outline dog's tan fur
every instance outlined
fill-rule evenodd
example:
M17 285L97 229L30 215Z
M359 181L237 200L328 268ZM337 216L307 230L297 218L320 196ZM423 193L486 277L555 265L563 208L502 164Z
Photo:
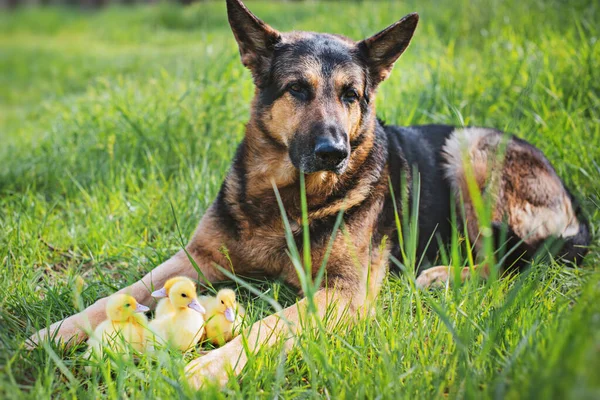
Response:
M323 260L336 216L344 209L343 233L337 231L328 260L324 283L314 298L318 317L323 317L331 305L336 309L334 320L346 315L351 318L368 313L386 273L391 246L386 237L394 232L381 223L389 202L389 185L392 172L387 157L388 147L376 133L382 131L374 112L375 89L389 74L394 63L407 46L416 27L418 16L412 14L372 37L359 43L332 35L321 35L328 45L360 51L367 65L365 72L361 62L332 64L326 69L318 58L309 52L283 69L272 71L274 47L309 39L316 34L299 32L281 34L253 16L239 0L227 0L229 19L239 47L242 61L251 71L257 88L245 136L217 199L204 215L187 247L153 270L138 282L120 291L132 294L141 304L154 305L150 293L171 277L181 275L213 283L227 279L217 265L236 274L279 277L295 287L300 287L299 278L286 253L287 243L274 187L279 193L294 237L301 238L302 224L298 168L292 162L290 149L296 141L308 135L315 124L332 122L346 133L346 144L352 148L343 171L320 170L306 174L306 191L311 239L312 265L319 266ZM491 185L499 186L497 219L509 215L515 228L531 235L529 210L523 203L524 196L506 174L522 177L524 171L546 173L556 185L548 195L561 195L550 212L564 216L555 226L544 225L545 232L569 234L574 219L571 203L566 202L560 180L556 184L552 170L538 164L534 154L524 167L512 162L507 163L502 174L491 172L491 153L497 150L498 142L489 133L458 131L448 143L446 150L448 178L462 197L468 194L460 143L466 137L466 147L479 190ZM240 336L227 344L191 362L186 369L190 383L198 388L207 378L224 384L230 372L239 373L249 359ZM250 353L284 338L289 346L302 325L298 323L306 309L307 299L255 323L246 334ZM30 338L35 343L51 334L64 341L78 342L85 338L85 330L93 329L106 318L104 310L106 299L101 299L81 313L54 324ZM267 75L276 73L280 86L285 87L300 76L310 89L312 102L299 102L290 90L268 100ZM418 284L424 286L449 279L448 268L438 267L426 271L419 279ZM469 235L474 242L480 233L475 213L467 195L465 199ZM358 99L343 100L348 87L355 91ZM524 151L518 144L510 144L508 153ZM198 275L189 258L193 259L203 274ZM480 268L483 277L489 273L488 268ZM398 167L408 173L409 167L404 164ZM466 268L462 273L463 280L469 274ZM227 249L228 259L222 252L223 247ZM536 195L543 196L541 188Z

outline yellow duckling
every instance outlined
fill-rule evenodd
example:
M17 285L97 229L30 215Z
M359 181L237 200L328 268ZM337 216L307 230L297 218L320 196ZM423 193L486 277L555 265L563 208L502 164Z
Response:
M229 341L240 332L237 332L241 326L245 313L243 307L236 302L236 297L234 291L230 289L223 289L218 292L216 297L206 296L201 297L200 301L206 309L206 322L205 327L207 340L216 345L221 345Z
M88 341L88 354L93 352L98 356L102 356L102 347L108 347L114 351L123 353L128 351L128 345L138 352L142 352L146 341L145 337L148 326L148 321L146 317L143 313L149 310L149 308L137 302L132 296L125 294L114 294L108 300L106 307L106 312L108 319L101 323L95 330Z
M195 284L190 280L184 280L174 283L169 290L168 297L173 311L162 316L150 322L149 327L154 337L154 341L162 344L167 343L183 351L193 348L199 341L202 337L204 332L204 320L203 315L206 311L202 305L198 302L197 297ZM153 296L157 297L166 295L166 291L161 290L153 293ZM152 342L148 346L153 347Z
M192 280L184 276L179 276L170 279L166 281L163 288L152 293L151 295L156 298L160 298L155 311L155 319L161 318L169 314L172 314L175 310L168 296L171 289L176 283L186 281L194 283Z

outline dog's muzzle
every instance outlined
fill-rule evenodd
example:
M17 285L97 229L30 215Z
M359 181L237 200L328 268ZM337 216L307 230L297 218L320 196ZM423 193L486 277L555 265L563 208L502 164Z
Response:
M290 157L295 167L306 173L312 173L322 171L329 171L339 174L343 173L347 167L350 154L350 147L347 134L341 129L333 125L316 124L309 135L297 134L290 147Z
M321 165L323 169L334 171L338 170L347 159L349 155L349 149L345 142L345 141L329 137L318 137L316 143L314 152L317 162Z

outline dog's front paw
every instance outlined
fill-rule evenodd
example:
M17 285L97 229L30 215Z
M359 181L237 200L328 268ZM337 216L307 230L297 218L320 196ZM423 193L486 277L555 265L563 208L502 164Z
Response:
M243 368L244 358L242 354L243 348L236 343L231 342L220 348L214 350L190 362L185 369L186 377L190 385L196 389L200 389L205 384L211 382L222 386L226 385L230 376L238 373Z
M87 335L81 324L77 322L76 317L72 316L62 321L57 322L48 327L37 332L28 338L25 343L25 349L32 350L45 340L53 339L57 343L65 344L68 346L79 343L87 338Z

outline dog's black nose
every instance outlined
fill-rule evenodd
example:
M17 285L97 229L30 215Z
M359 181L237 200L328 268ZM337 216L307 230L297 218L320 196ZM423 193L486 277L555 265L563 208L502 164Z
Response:
M348 157L348 149L346 143L342 140L332 137L322 137L317 139L315 147L315 155L322 163L328 167L333 168L337 167L340 164Z

